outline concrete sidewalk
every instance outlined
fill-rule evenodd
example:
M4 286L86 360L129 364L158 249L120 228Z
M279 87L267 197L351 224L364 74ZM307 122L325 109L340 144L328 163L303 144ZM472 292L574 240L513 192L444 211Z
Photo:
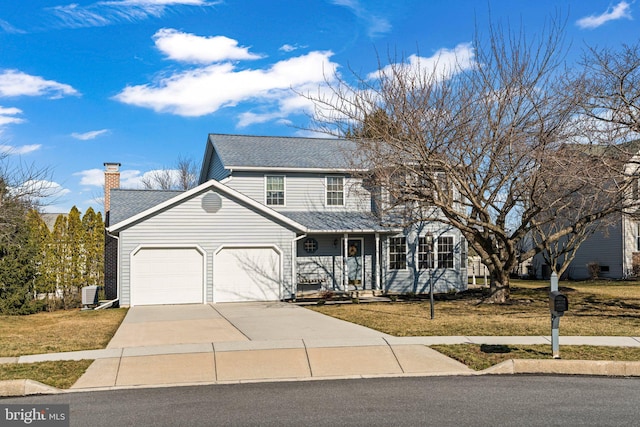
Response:
M27 363L42 361L96 359L87 371L69 391L105 390L119 388L234 383L268 381L382 377L380 376L424 376L502 374L562 374L640 376L640 362L583 361L561 360L509 360L479 373L429 348L430 344L487 344L491 345L524 344L550 344L550 337L492 337L376 337L351 340L321 340L308 342L304 339L261 341L231 341L211 343L173 344L23 356L4 362ZM574 345L607 345L640 347L640 339L628 337L560 337ZM35 387L33 393L52 393L53 389ZM0 386L0 396L6 395ZM9 384L11 389L15 389L15 384Z
M299 340L232 342L145 347L123 348L120 357L108 357L96 360L72 388L77 389L208 383L221 383L250 381L352 378L387 375L470 375L474 372L464 365L422 345L416 344L391 345L382 338L372 338L350 343L342 342L315 344Z
M526 336L520 337L478 336L395 337L287 303L248 303L244 304L220 304L132 307L106 349L23 356L15 358L0 358L0 363L27 363L43 361L91 359L95 360L73 387L72 391L108 389L124 387L141 387L240 382L374 377L380 376L472 375L486 373L556 373L640 376L640 362L592 362L547 360L506 362L479 373L429 348L430 344L451 344L526 345L552 343L549 336ZM582 345L640 347L640 337L562 337L559 345Z

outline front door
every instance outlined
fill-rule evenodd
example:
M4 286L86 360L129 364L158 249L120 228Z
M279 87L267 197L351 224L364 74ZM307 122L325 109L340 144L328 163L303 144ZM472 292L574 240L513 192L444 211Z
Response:
M353 286L357 289L363 289L363 257L362 253L363 245L363 239L349 239L347 243L347 264L349 285Z

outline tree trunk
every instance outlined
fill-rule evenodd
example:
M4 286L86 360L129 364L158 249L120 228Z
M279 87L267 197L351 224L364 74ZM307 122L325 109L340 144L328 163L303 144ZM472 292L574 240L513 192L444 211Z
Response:
M510 295L509 280L509 273L506 271L491 271L490 274L490 292L489 297L485 298L485 302L492 303L504 303L508 300Z

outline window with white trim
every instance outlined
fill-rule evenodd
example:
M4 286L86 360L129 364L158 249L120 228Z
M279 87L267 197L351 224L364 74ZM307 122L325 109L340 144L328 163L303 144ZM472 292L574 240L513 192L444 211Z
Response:
M406 244L406 237L391 237L389 240L389 268L392 270L403 270L407 268L406 255L407 251Z
M327 206L344 206L344 177L326 177L326 202Z
M428 236L418 237L418 269L430 269L434 267L433 250L433 236L427 235Z
M454 240L452 236L443 236L438 238L437 249L438 268L447 268L451 269L454 268Z
M285 206L285 176L265 176L266 198L266 204L269 206Z

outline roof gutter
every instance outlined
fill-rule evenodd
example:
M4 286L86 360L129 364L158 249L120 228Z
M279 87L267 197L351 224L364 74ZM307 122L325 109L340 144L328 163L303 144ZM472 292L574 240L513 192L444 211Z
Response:
M239 166L227 166L226 169L232 170L250 172L258 172L262 171L275 172L302 172L325 173L343 173L366 172L370 169L350 168L321 168L289 167L284 167L280 166L276 167L252 166Z

